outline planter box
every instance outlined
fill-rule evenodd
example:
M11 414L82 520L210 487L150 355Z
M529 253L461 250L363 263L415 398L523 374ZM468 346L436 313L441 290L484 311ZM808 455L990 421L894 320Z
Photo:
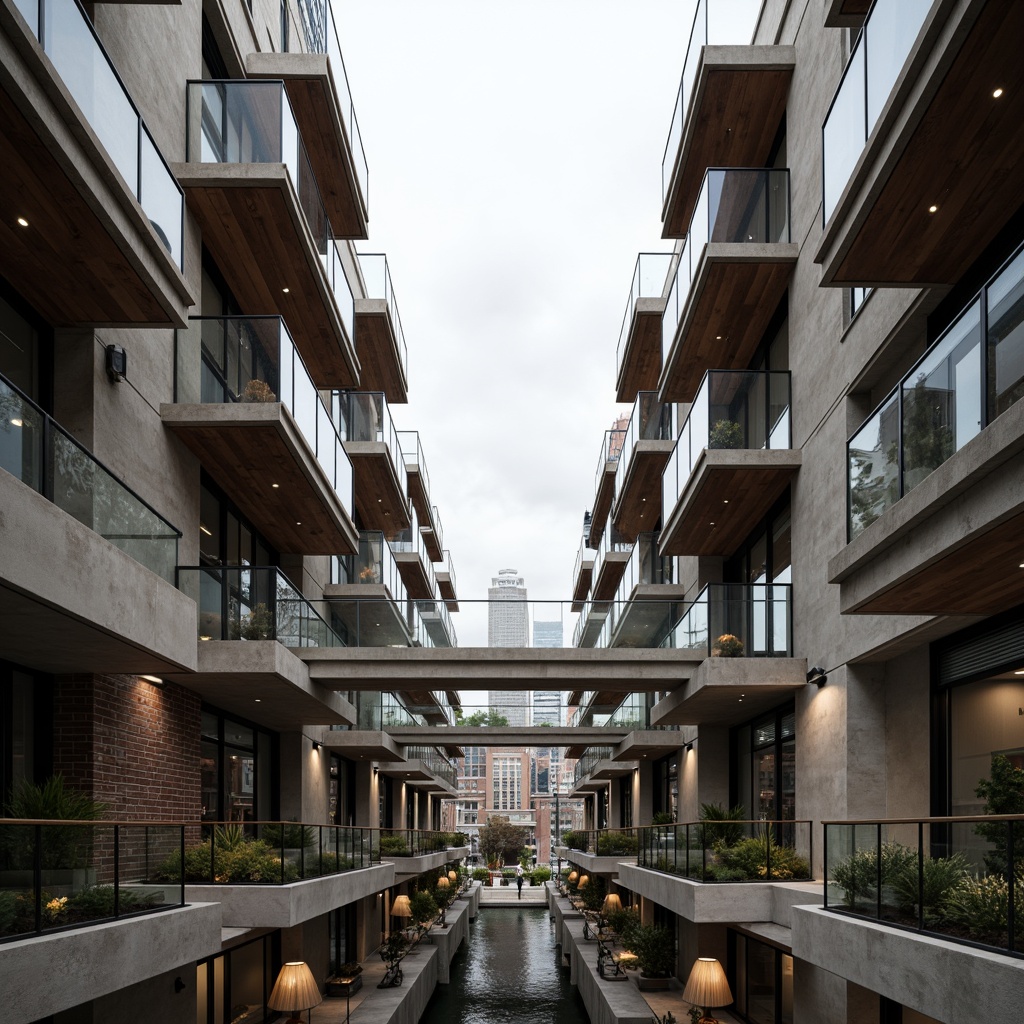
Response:
M336 997L344 997L353 995L361 989L363 981L361 975L357 975L347 978L335 979L327 982L325 991L327 996Z
M662 991L670 989L672 977L649 977L641 973L638 976L638 986L640 990L651 991Z

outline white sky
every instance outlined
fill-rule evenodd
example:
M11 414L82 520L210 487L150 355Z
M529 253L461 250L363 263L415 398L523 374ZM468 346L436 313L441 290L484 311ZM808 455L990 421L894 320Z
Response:
M501 568L515 568L525 577L530 598L568 600L584 512L592 503L602 436L619 410L614 393L616 347L637 253L672 248L660 235L660 166L693 17L693 0L335 0L335 13L370 173L370 237L358 249L387 254L409 350L410 404L391 407L398 429L418 429L463 608L454 618L460 646L486 646L486 616L466 602L485 598L490 579ZM565 604L567 645L575 623ZM557 607L537 611L537 618L558 618Z

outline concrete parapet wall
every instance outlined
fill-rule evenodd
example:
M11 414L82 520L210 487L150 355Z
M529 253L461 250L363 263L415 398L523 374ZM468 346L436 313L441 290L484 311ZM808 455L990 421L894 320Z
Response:
M371 986L368 996L359 1003L358 1008L352 1011L352 1018L355 1024L417 1024L422 1016L438 982L438 968L441 958L441 949L436 945L419 944L412 954L405 957L401 964L404 978L401 986L382 989L374 988L384 975L384 964L372 963L364 966L364 986ZM344 1019L344 1007L339 1001L340 1019Z
M450 965L459 947L465 941L468 945L469 935L469 909L467 905L457 903L446 913L446 926L442 929L436 926L431 931L430 935L439 950L438 967L438 982L447 985L450 981Z

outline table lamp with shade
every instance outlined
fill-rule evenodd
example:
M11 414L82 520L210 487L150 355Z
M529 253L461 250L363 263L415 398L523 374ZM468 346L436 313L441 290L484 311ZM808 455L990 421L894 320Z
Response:
M301 1011L308 1010L322 1002L322 996L309 968L305 962L289 962L282 967L268 1001L268 1009L290 1012L289 1022L301 1022Z
M707 1013L708 1009L731 1005L733 999L723 967L717 959L701 957L697 959L692 968L682 995L683 1000L701 1008L704 1014L701 1018L701 1024L717 1024L716 1019Z
M615 893L610 893L604 899L601 910L605 917L613 913L619 912L623 909L619 895Z
M454 870L450 870L447 877L450 882L454 884L458 879L458 873Z

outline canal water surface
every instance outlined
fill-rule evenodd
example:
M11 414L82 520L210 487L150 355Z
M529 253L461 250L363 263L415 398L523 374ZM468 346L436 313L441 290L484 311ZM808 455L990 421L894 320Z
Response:
M568 969L559 966L553 928L546 908L483 907L470 927L471 941L460 948L452 963L450 985L438 985L420 1024L589 1024L589 1018L576 990L570 983Z

